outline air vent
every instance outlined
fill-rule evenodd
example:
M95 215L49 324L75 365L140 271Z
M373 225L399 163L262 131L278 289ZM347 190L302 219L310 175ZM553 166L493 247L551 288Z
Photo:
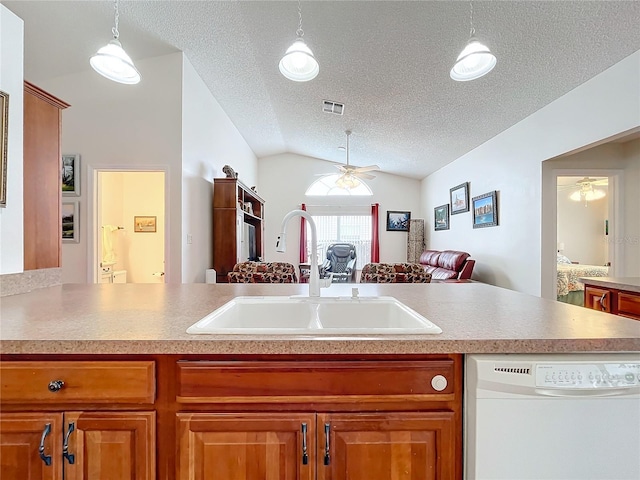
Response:
M495 366L494 369L495 372L506 373L519 374L530 375L531 371L530 367L515 367L511 366L509 367L505 367Z
M344 104L336 102L325 100L323 100L323 112L327 113L331 113L339 115L343 115L344 111Z

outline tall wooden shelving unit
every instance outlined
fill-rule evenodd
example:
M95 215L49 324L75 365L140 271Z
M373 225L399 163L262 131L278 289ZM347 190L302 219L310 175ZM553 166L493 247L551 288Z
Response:
M61 112L70 105L34 85L24 81L24 143L23 166L24 250L24 270L32 270L57 267L61 267L61 139Z
M244 223L255 226L256 256L260 258L264 257L264 200L254 191L249 188L236 178L215 178L213 196L213 268L216 269L217 283L227 283L227 273L232 271L235 264L249 259L242 257L242 244L244 232ZM251 204L251 212L245 209L246 204Z

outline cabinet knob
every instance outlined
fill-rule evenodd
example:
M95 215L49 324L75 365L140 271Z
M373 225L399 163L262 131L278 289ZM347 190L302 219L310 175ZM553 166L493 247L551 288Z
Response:
M432 378L431 383L432 387L437 391L441 391L445 389L447 387L448 383L446 378L442 375L437 375Z
M65 383L64 381L60 380L52 380L48 385L49 392L50 391L54 393L57 392L61 390Z

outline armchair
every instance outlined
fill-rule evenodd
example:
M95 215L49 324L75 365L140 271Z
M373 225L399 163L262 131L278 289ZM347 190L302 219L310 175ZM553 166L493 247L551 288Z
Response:
M333 282L342 282L346 283L355 281L356 254L355 245L347 243L338 243L329 245L327 249L326 257L320 269L320 278L326 278L331 277Z

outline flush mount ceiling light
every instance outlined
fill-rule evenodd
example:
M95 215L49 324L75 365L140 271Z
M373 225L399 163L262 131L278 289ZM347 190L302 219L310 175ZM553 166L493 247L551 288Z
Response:
M479 78L488 73L494 68L497 62L496 57L490 52L489 48L479 41L475 36L475 30L473 26L473 5L470 1L470 38L467 44L458 57L453 67L450 72L450 76L453 80L460 81L469 81Z
M279 63L279 70L288 79L299 82L305 82L313 79L319 74L319 65L310 49L303 40L302 20L300 0L298 0L299 25L296 32L297 36L296 40L287 50L285 54Z
M114 1L115 16L114 27L112 28L113 38L108 44L98 50L98 52L90 58L90 63L93 69L97 72L110 80L125 84L136 84L140 82L141 78L140 74L134 65L131 59L123 49L121 44L118 39L119 35L118 27L119 17L118 0Z

